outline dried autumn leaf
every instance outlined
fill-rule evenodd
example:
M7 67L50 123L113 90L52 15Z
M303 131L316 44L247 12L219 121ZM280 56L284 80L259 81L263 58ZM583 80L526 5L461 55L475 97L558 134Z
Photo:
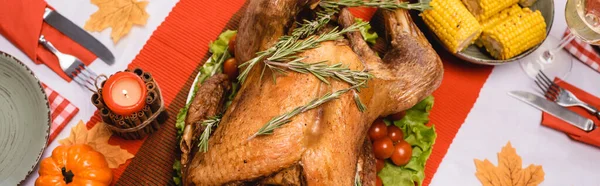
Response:
M95 31L99 32L109 27L112 27L111 38L115 44L118 40L129 32L134 24L141 25L145 25L149 16L145 9L149 1L127 0L91 0L91 3L96 5L100 8L98 11L91 15L89 19L84 26L84 29L90 31Z
M104 123L100 122L93 127L88 131L86 127L82 120L76 126L72 128L70 136L66 138L59 141L60 144L68 146L76 144L87 144L95 150L104 155L105 158L110 168L116 168L120 165L124 163L129 159L133 158L134 156L126 150L122 149L118 146L115 146L108 144L108 141L111 135L112 135Z
M506 146L503 147L500 153L498 153L498 160L499 164L496 168L490 161L486 159L483 161L475 159L474 160L477 172L475 174L482 184L484 186L534 186L540 184L544 179L544 173L542 166L530 165L524 169L522 167L522 158L517 154L515 149L511 146L509 141Z

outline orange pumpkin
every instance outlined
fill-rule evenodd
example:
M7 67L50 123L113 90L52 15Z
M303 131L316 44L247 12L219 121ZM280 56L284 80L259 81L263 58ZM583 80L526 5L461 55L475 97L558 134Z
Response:
M107 163L104 156L87 145L83 144L78 144L70 146L59 146L54 149L51 157L43 159L40 163L39 176L34 184L37 186L63 186L67 185L86 186L100 186L109 185L112 180L112 172Z

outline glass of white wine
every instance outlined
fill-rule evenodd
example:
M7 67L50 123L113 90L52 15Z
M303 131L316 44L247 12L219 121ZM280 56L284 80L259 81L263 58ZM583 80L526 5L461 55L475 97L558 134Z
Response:
M539 71L543 71L547 75L551 77L558 77L564 79L570 74L572 67L572 58L568 52L562 49L576 37L583 41L595 45L600 45L600 0L568 0L565 9L565 17L570 33L561 40L549 35L545 42L535 51L520 62L522 68L530 78L535 78Z

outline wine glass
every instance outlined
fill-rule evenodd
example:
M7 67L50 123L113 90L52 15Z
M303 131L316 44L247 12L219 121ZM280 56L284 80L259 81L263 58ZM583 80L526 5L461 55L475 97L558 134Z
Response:
M570 74L572 67L572 59L567 51L561 50L576 37L587 43L595 45L600 45L600 22L597 16L592 12L595 8L600 12L600 2L595 6L597 1L579 0L568 0L565 9L565 17L570 33L560 40L552 36L548 36L545 42L535 51L530 55L522 59L520 63L521 67L527 74L530 78L535 78L539 71L542 71L550 77L557 77L564 79Z

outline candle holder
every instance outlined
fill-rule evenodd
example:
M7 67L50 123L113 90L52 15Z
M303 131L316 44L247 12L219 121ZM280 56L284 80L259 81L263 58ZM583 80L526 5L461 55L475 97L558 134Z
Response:
M119 115L112 111L106 104L102 95L102 88L109 77L105 75L101 75L95 80L97 84L100 78L104 78L101 82L99 87L96 83L96 90L91 98L92 103L97 107L102 120L113 133L122 138L128 140L134 140L141 139L159 129L161 124L165 122L168 118L168 117L160 89L158 83L154 81L151 72L145 72L140 68L136 68L132 70L125 70L125 72L132 72L142 79L146 87L146 91L145 105L141 110L128 115Z

